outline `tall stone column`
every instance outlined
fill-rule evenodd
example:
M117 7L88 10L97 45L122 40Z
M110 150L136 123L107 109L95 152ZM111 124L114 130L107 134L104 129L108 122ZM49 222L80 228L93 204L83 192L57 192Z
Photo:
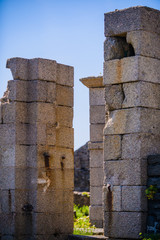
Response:
M1 100L0 113L0 163L1 167L0 172L0 220L0 233L4 239L9 239L13 236L17 239L37 239L37 237L48 239L52 237L57 237L63 239L67 238L67 234L72 233L73 227L73 184L74 177L73 146L73 130L72 126L73 114L73 68L71 67L56 63L56 61L38 58L32 59L12 58L7 61L7 67L11 69L14 80L9 81L7 90Z
M98 227L103 228L103 222L102 199L103 177L103 130L105 122L105 103L104 94L103 77L89 77L81 79L82 83L89 88L90 116L90 141L88 144L90 155L90 205L91 203L90 210L90 219L91 223Z
M146 232L147 199L144 192L147 182L147 156L160 153L160 55L160 12L156 10L145 7L135 7L127 9L113 12L105 14L105 32L106 40L104 44L104 74L105 96L109 111L109 117L104 130L104 166L105 184L103 189L104 213L104 227L105 235L114 239L137 239L139 232Z

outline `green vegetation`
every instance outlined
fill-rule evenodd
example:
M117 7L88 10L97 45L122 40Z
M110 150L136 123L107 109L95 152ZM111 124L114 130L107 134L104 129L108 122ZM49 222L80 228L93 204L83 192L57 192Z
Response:
M139 234L140 238L140 239L145 240L160 240L160 235L158 234L144 234L144 235L143 237L142 233Z
M150 185L145 191L145 193L147 197L149 200L153 200L154 196L157 192L158 190L156 185Z
M73 234L78 235L93 235L93 234L95 227L96 226L91 226L91 224L89 220L89 207L87 206L80 207L79 205L74 205L74 214L75 212L74 221L74 230Z
M89 199L90 196L88 192L82 192L82 196L87 196Z

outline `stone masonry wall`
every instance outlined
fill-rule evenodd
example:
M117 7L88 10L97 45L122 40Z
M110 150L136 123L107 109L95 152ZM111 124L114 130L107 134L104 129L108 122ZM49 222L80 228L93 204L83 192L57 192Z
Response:
M89 88L90 108L90 141L88 145L90 157L90 205L91 203L90 210L90 219L91 223L98 227L103 227L103 221L102 198L103 176L103 130L105 122L105 103L104 94L103 77L90 77L81 79L82 83Z
M104 231L106 236L113 239L137 239L140 232L146 232L147 206L147 199L144 193L147 183L147 159L148 155L160 154L160 126L159 122L160 116L160 40L160 12L156 10L145 7L134 7L127 9L113 12L105 14L105 33L106 39L104 47L104 73L105 97L109 116L104 129L104 186L103 191L104 213Z
M90 190L90 178L89 161L89 156L88 145L88 141L87 143L78 149L74 152L74 189L75 191L84 192L82 191L89 192Z
M73 68L65 65L59 64L55 61L37 58L33 59L12 58L7 61L7 67L11 70L14 80L9 81L7 89L0 103L0 220L0 233L1 239L50 239L57 237L64 240L68 234L72 233L73 227L73 189L74 185L73 134L72 122L73 118Z

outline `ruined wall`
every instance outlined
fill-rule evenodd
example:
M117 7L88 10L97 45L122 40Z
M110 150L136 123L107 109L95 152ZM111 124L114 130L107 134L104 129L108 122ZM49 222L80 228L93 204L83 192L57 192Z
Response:
M103 83L103 77L90 77L81 79L82 83L89 88L90 116L90 141L88 145L90 157L90 205L91 203L90 210L90 217L91 223L98 227L103 227L103 221L102 198L103 176L103 131L105 120L105 105L104 92L105 94Z
M90 190L90 177L89 162L89 158L88 141L87 143L78 149L74 152L74 189L75 191L84 192L82 191L89 192Z
M106 237L118 239L137 239L140 232L145 232L147 224L147 199L144 193L147 183L147 155L160 154L160 126L159 122L160 116L160 40L160 12L156 10L145 7L135 7L127 9L113 12L105 14L105 33L106 39L104 47L104 74L105 96L109 117L104 129L104 186L103 191L104 213L104 230Z
M65 239L67 234L72 233L73 225L73 189L74 185L73 136L72 120L73 118L73 68L65 65L59 64L55 61L37 58L33 59L12 58L7 61L7 67L10 68L14 79L8 82L7 90L1 100L0 109L0 211L0 233L1 239L12 239L13 236L17 239L50 239L57 237L60 239Z

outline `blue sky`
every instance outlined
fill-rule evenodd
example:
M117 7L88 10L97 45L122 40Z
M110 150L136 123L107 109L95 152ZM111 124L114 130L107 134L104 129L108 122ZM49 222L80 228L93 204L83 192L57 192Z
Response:
M74 79L75 83L74 92L74 117L75 139L75 149L86 143L89 139L89 90L79 82L80 78L91 76L97 76L103 74L103 53L104 31L104 13L118 9L122 9L138 5L152 7L160 10L160 0L74 0L0 0L0 98L7 87L7 81L12 79L10 71L5 68L7 58L15 57L34 58L39 57L56 60L59 63L74 66Z

